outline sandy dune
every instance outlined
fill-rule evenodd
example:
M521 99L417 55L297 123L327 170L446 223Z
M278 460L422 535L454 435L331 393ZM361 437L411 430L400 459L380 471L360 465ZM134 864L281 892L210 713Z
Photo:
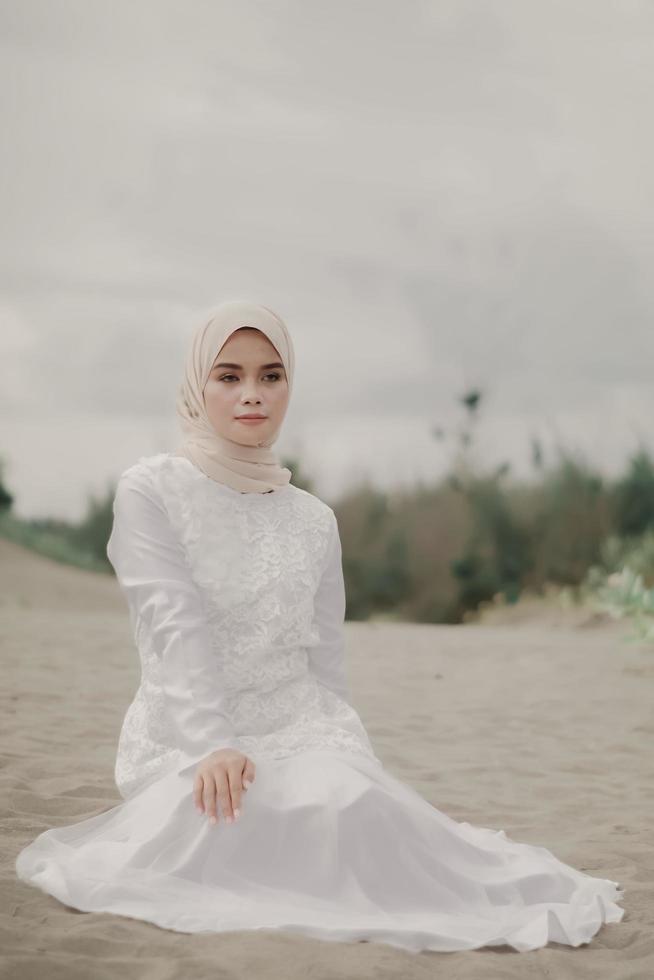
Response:
M511 614L492 609L485 622L461 627L387 624L347 624L349 670L356 705L385 766L453 818L504 830L509 836L548 847L560 858L593 874L619 881L625 889L623 922L605 925L590 945L573 948L554 945L524 954L505 947L453 953L409 953L374 943L334 943L274 934L184 935L119 916L78 913L14 877L16 852L44 829L88 817L121 802L113 781L114 750L123 716L139 680L124 602L112 578L60 566L0 539L0 639L4 658L2 766L3 802L1 977L145 980L212 978L414 978L587 978L591 980L650 980L654 975L654 844L651 815L654 810L654 648L623 641L629 626L582 613L567 614L533 604Z

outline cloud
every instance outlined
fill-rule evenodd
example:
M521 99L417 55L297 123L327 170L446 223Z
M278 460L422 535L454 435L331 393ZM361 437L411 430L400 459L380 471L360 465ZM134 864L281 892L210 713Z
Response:
M151 417L173 432L172 402L188 337L199 310L223 298L252 296L280 311L294 334L299 366L287 437L312 446L311 433L333 424L339 438L323 441L322 472L342 472L342 459L368 459L354 436L382 423L388 434L369 459L382 480L399 452L414 452L418 468L427 455L405 432L451 417L466 386L484 386L488 412L510 428L556 416L578 420L593 445L592 418L611 410L615 445L629 442L631 404L648 407L654 305L649 201L654 197L653 133L650 121L652 6L635 0L590 8L587 3L456 0L399 5L390 0L321 4L146 0L128 8L63 0L4 5L0 65L0 106L8 135L0 162L3 233L0 243L0 317L5 445L13 446L15 477L25 493L31 476L22 461L18 427L48 417L49 442L66 439L71 415L87 433L96 421L116 445L102 457L115 468L135 446L117 434L127 418L148 439Z

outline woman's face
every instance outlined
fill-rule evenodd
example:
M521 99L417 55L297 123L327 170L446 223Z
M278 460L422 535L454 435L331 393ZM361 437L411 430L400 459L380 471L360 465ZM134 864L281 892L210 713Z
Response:
M229 337L216 357L204 389L204 401L209 421L219 435L244 445L255 446L269 440L280 428L288 406L289 392L286 373L277 350L263 333L253 328L239 328ZM238 420L245 415L265 416L258 421Z

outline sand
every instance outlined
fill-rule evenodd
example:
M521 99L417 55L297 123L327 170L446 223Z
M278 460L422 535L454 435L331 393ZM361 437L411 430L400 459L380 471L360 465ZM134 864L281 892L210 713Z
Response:
M164 980L168 978L396 978L568 978L650 980L654 975L654 789L653 742L654 646L624 641L629 625L583 611L567 612L537 601L511 610L492 610L478 623L455 626L385 623L347 623L348 667L355 704L386 767L452 818L504 830L511 837L547 847L563 860L589 873L619 881L625 888L623 921L605 925L589 945L572 948L554 944L525 954L501 947L453 953L410 953L377 943L335 943L274 933L181 934L115 915L77 912L14 877L15 854L44 829L89 817L122 802L112 779L115 750L122 719L138 683L139 671L124 602L113 578L62 566L0 539L0 640L3 656L1 943L0 977Z

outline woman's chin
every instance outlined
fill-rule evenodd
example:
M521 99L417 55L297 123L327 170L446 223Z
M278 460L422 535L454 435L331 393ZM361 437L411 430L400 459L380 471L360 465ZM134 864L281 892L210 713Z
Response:
M265 432L263 426L257 426L249 427L240 423L235 423L233 433L229 436L232 440L243 445L252 446L256 446L266 439L267 433L267 426Z

